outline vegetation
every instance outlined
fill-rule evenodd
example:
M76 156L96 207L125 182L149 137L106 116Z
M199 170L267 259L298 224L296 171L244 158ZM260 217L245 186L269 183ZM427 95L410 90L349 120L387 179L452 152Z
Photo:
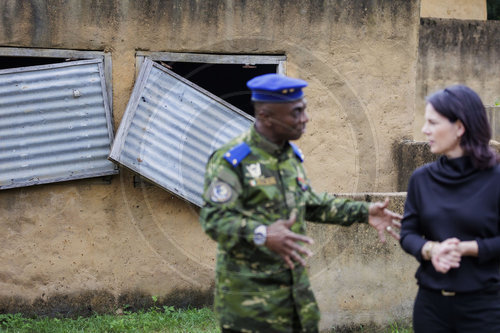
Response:
M219 332L219 327L214 313L210 308L178 310L171 306L155 307L148 311L130 312L126 311L116 315L96 315L89 317L80 317L75 319L67 318L51 318L47 317L29 318L25 317L20 314L0 314L0 332L30 333L34 332L41 333L56 333L89 332L95 333L130 332L156 333L161 332ZM411 329L407 328L405 324L394 323L388 327L361 326L339 329L332 329L330 333L359 333L363 332L378 333L412 333ZM156 304L157 299L153 295L153 299Z
M378 325L373 324L354 326L335 329L330 330L329 333L413 333L412 327L410 328L411 324L405 323L401 324L396 322L386 327L382 327Z
M19 314L6 314L0 315L0 332L33 333L31 332L49 333L93 332L91 333L132 332L154 333L161 332L219 332L219 328L213 311L207 308L199 309L176 310L172 307L165 307L162 309L156 308L146 312L131 313L126 312L122 315L96 315L86 318L68 319L42 317L36 318L26 318ZM413 331L404 325L393 324L385 328L377 328L360 326L356 328L337 330L333 329L331 333L401 333L412 333Z
M0 332L33 333L55 333L90 332L94 333L129 332L155 333L160 332L220 332L213 312L207 308L199 309L177 310L171 307L164 307L164 310L154 309L146 312L130 313L126 312L122 315L96 315L86 318L68 319L42 317L36 318L26 318L19 314L6 314L0 315ZM403 325L393 324L388 327L382 328L360 326L355 328L336 330L332 328L331 333L413 333L412 329Z
M91 333L106 332L215 332L220 332L213 311L207 308L199 309L176 310L172 307L165 306L163 309L158 308L154 308L146 312L140 312L134 313L126 312L122 315L96 315L86 318L69 319L51 318L44 317L34 318L26 318L19 314L6 314L0 315L0 332L7 332L26 333L36 332L44 333L93 332Z

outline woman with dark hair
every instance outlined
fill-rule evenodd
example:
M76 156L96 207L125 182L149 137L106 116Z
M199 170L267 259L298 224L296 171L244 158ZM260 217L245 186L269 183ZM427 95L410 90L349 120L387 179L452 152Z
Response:
M415 257L421 263L415 275L419 286L413 312L413 325L415 333L450 332L500 332L500 158L489 146L491 131L484 106L477 94L467 86L455 85L430 95L426 100L425 121L422 131L426 136L432 153L442 155L434 162L417 169L410 178L402 223L400 243L404 250Z

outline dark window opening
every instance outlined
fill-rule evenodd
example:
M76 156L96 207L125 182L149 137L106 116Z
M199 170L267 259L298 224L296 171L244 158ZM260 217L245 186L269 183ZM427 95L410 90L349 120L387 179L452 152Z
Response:
M252 116L254 115L250 97L250 92L246 84L246 82L256 76L268 73L277 73L277 65L273 64L255 65L227 64L196 63L184 62L163 62L159 61L160 64L168 68L174 72L208 91Z
M0 56L0 69L5 69L23 67L54 64L57 63L61 63L72 60L80 60L78 59L59 58L43 57L33 57L11 56Z
M500 20L500 0L487 0L487 19L490 20Z

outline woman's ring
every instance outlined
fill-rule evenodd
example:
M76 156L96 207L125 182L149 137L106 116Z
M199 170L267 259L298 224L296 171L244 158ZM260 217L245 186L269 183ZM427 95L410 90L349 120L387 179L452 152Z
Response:
M391 226L387 226L386 229L386 231L390 232L392 229L392 227Z

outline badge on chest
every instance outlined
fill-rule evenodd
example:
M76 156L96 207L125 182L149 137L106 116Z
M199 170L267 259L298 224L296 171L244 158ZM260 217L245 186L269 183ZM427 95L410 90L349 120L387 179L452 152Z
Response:
M246 165L246 169L249 174L252 178L249 182L249 185L253 187L256 186L265 186L274 185L277 183L275 177L263 177L262 175L261 166L259 163L257 163Z
M296 177L297 183L299 187L302 191L306 191L308 189L308 185L306 180L305 179L301 177L297 177L297 179Z
M246 169L252 178L258 178L262 175L260 163L253 163L255 164L250 164L246 166Z

